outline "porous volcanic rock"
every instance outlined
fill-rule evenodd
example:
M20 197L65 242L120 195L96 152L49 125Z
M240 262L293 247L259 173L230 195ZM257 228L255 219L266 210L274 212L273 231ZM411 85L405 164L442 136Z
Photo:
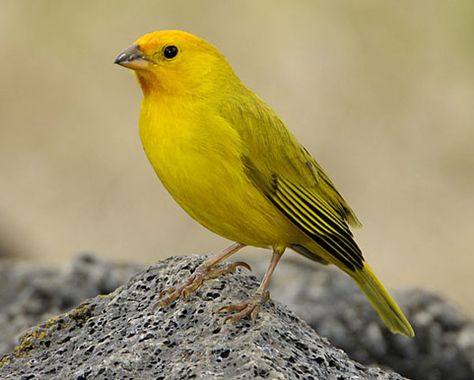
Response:
M126 282L134 274L141 270L146 269L144 265L128 263L117 264L102 260L91 254L81 254L66 265L56 268L31 262L7 260L0 262L0 355L11 351L18 343L18 338L25 330L78 305L86 299L101 294L108 294Z
M393 334L385 327L360 290L348 276L334 267L326 267L295 255L288 254L279 265L272 279L271 290L272 297L287 305L291 310L337 347L342 348L351 358L367 365L375 364L390 368L413 380L474 380L474 321L438 295L425 290L413 289L395 291L391 292L412 323L416 336L412 339ZM270 254L250 260L254 271L260 277L268 265Z
M166 308L156 311L152 310L162 290L183 281L205 258L201 256L167 259L134 276L128 283L108 295L91 298L69 312L55 317L25 333L13 353L3 356L0 362L0 378L5 379L185 379L343 379L402 379L401 375L377 368L366 367L352 360L341 350L334 347L284 306L271 300L264 306L255 325L246 320L236 324L223 324L223 317L215 311L221 306L246 300L258 286L256 278L242 271L207 282L200 290L186 300L178 300Z

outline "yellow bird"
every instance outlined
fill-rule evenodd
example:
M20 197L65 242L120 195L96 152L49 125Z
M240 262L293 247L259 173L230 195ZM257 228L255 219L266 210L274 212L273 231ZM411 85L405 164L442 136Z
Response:
M359 226L357 218L321 167L296 139L268 105L242 83L220 51L203 39L183 31L170 30L150 33L143 36L116 58L115 63L134 70L144 95L141 108L139 126L141 140L148 159L165 187L180 206L193 218L209 230L236 243L200 265L193 275L176 288L166 290L159 306L163 307L180 297L185 297L200 287L204 281L235 270L236 266L247 266L240 261L223 267L217 265L246 245L273 249L272 260L257 291L247 303L223 307L221 311L236 312L227 318L234 322L250 315L254 321L261 306L269 298L268 287L271 276L284 251L289 248L317 262L336 265L355 280L387 327L393 332L414 337L414 331L401 310L369 267L348 226Z

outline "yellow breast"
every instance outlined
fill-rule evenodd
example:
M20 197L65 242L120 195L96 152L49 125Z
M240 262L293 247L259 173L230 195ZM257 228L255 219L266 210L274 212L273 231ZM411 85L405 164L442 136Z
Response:
M167 104L143 101L140 119L140 136L147 156L164 186L181 207L192 217L208 229L228 239L255 246L266 247L276 244L295 242L295 235L301 235L296 230L251 183L245 174L241 159L244 143L236 131L217 115L199 105L186 104L186 107L169 107Z

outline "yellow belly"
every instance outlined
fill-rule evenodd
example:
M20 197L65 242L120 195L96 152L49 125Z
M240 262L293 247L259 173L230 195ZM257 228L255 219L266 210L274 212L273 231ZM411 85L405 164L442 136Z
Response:
M145 151L155 171L170 194L187 213L206 228L228 239L248 245L267 247L279 244L287 246L305 239L299 231L283 217L256 187L247 179L241 159L242 142L237 132L217 117L207 117L204 121L200 118L184 117L175 118L162 114L168 110L148 112L144 104L140 120L140 134ZM183 120L193 120L183 124ZM166 124L161 120L167 120Z

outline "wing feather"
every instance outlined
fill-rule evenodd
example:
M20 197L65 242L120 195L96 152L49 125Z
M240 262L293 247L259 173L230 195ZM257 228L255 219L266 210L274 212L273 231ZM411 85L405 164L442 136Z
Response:
M331 210L329 204L315 194L311 193L306 189L301 188L284 179L274 176L274 181L273 192L266 194L267 198L295 225L330 254L351 270L363 268L363 257L360 249L355 242L347 224L343 220L339 219L337 213Z
M306 189L310 192L320 194L331 207L332 212L337 213L342 221L354 227L361 226L355 214L333 184L322 168L305 148L300 144L270 107L257 96L243 87L242 92L235 92L229 95L224 103L220 104L221 116L240 134L246 150L243 154L243 160L250 159L258 171L265 176L267 181L271 181L271 175L275 173ZM269 184L259 183L265 186Z
M289 220L330 255L349 270L363 267L363 258L360 250L354 240L348 225L358 226L359 223L354 213L336 189L321 167L308 152L305 148L301 146L284 124L260 98L243 88L241 93L235 92L221 104L221 115L239 134L243 142L242 163L249 179Z

